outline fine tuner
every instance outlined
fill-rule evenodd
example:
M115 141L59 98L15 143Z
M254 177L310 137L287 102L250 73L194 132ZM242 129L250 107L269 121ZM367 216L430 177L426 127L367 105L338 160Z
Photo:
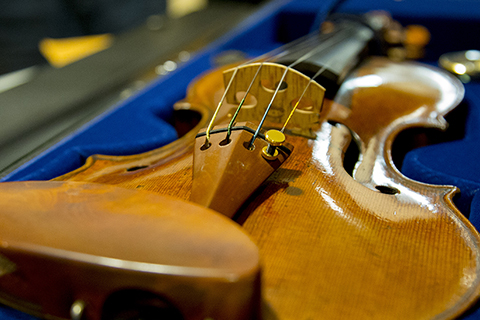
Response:
M285 136L281 131L275 130L268 130L265 135L265 139L268 143L268 146L262 148L262 155L265 159L269 160L273 160L277 158L279 153L277 149L277 147L278 147L282 146L285 141Z

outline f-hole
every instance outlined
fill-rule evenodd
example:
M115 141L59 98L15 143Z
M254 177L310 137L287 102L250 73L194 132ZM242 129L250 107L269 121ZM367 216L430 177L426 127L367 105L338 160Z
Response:
M142 165L144 166L139 166L131 167L127 169L125 170L129 172L140 170L148 167L148 165Z
M384 194L388 194L391 195L400 193L401 192L397 189L389 186L385 186L379 185L375 187L377 190Z
M356 165L359 159L360 154L360 150L357 144L353 135L352 134L352 139L346 150L344 154L343 162L343 166L345 170L349 175L353 177L353 173ZM341 125L341 123L332 120L328 120L328 123L333 126Z

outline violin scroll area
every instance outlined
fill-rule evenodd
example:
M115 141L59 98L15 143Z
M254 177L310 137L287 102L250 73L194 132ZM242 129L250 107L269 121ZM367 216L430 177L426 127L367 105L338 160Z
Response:
M271 137L265 140L265 136L261 135L250 146L254 132L251 124L234 126L228 142L226 138L228 129L218 127L211 131L209 144L205 145L205 133L200 133L197 137L194 150L192 190L190 201L197 203L221 213L231 218L244 202L289 156L293 149L291 145L279 142L278 136L283 136L282 132L270 133Z

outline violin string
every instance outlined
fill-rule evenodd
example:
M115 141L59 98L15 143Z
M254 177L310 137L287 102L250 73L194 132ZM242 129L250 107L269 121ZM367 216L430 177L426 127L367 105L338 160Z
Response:
M257 69L256 72L242 98L227 128L227 132L226 141L229 141L230 139L231 134L231 130L235 123L235 121L246 100L247 97L250 92L252 87L262 68L265 62L268 62L273 60L274 59L278 59L287 54L289 52L287 51L283 51L283 52L270 58L266 60L261 62L261 63Z
M300 42L304 41L305 38L307 38L307 41L312 41L312 36L313 35L309 34L279 48L277 48L260 56L253 59L247 61L237 66L236 66L224 92L221 99L218 104L206 130L206 139L204 145L208 147L210 144L210 133L219 111L223 104L227 95L227 94L240 67L250 64L250 63L264 59L267 57L274 58L278 56L284 56L288 51L284 49L293 47ZM281 53L275 53L279 51ZM239 107L241 108L243 104Z
M316 78L320 75L329 67L331 62L334 60L335 56L331 58L323 65L323 67L316 72L314 76L310 78L302 93L300 97L297 101L294 107L290 113L281 130L282 134L283 133L287 125L297 108L304 96L308 89L310 85L314 80ZM319 112L321 113L323 109L323 103L322 105Z
M241 66L245 64L240 64L242 65L237 66L234 71L232 76L225 90L221 99L218 104L216 109L206 130L206 137L204 145L207 147L211 146L210 145L210 133L213 127L214 122L221 107L222 106L226 96L230 87L233 82L233 80L240 67Z
M264 62L262 62L257 69L257 70L254 76L240 102L228 126L227 131L226 142L230 141L231 132L231 128L232 128L239 113L242 108L247 96L249 93L255 80L264 64Z
M290 53L290 50L284 50L277 55L275 55L264 61L260 64L257 70L241 100L228 126L226 140L228 141L231 134L231 129L235 123L237 117L244 104L249 93L265 62L273 61L274 59L278 59ZM299 39L298 40L288 44L286 46L282 46L282 48L287 46L292 47L296 45L296 42L301 42L301 46L296 46L297 52L299 52L306 49L314 39L311 35L306 35L311 38L307 40Z
M257 137L261 129L270 110L282 84L285 77L289 70L300 63L308 59L314 55L326 49L332 45L344 40L346 33L347 35L347 29L344 29L338 32L344 35L344 37L340 38L335 38L331 37L326 40L314 49L308 52L292 63L286 67L278 84L270 102L267 107L259 124L253 136L252 137L248 147L249 149L253 147L253 144Z
M213 125L220 110L230 89L234 79L238 71L242 66L247 65L253 62L265 59L265 57L270 57L269 60L274 60L274 59L285 55L291 52L291 48L296 48L298 53L304 50L309 49L311 42L313 42L319 34L311 33L285 45L264 54L256 58L247 61L241 64L236 67L223 94L221 99L218 104L216 109L206 130L206 139L204 145L208 147L210 144L210 133L213 128ZM240 103L235 113L237 115L243 106L245 100L242 99L243 102ZM229 127L231 128L235 122L230 121ZM255 138L258 136L259 129L257 127ZM332 38L335 32L328 36ZM295 61L291 66L296 65ZM265 114L263 120L261 123L263 124L265 116ZM229 138L227 135L227 142ZM313 52L314 50L308 51ZM305 58L308 59L309 56ZM252 142L253 145L254 138Z

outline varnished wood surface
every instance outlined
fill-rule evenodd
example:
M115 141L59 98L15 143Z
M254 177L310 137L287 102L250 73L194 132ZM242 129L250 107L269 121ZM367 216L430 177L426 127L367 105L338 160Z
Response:
M421 195L439 207L434 213L413 198L384 194L369 189L351 179L341 166L341 151L349 138L346 130L325 124L318 140L298 145L288 163L274 174L274 179L244 211L250 215L243 224L259 245L264 265L265 295L278 319L346 319L424 319L448 317L474 298L478 289L478 263L477 234L463 219L456 216L447 206L450 195L447 189L428 190L431 196ZM298 154L303 151L312 152L315 156L307 162ZM258 201L262 203L258 208L254 203Z
M450 318L461 314L479 295L480 257L478 233L452 204L451 197L457 190L453 187L439 187L417 183L402 176L391 162L391 144L397 132L410 126L425 125L443 127L442 115L455 106L463 92L457 92L457 98L445 103L445 98L435 85L423 79L411 79L412 83L418 82L429 90L405 90L405 82L392 80L387 83L353 90L350 105L335 105L328 117L349 127L324 123L311 127L316 134L315 140L291 135L286 140L296 148L290 157L241 207L236 218L250 234L259 247L263 268L264 319L413 319ZM189 199L192 185L192 147L186 144L182 152L162 158L159 150L148 167L134 171L126 171L139 157L121 157L116 159L100 156L93 158L81 169L57 179L97 182L173 195L181 199ZM343 153L352 138L351 131L360 147L360 158L353 177L343 169ZM203 97L193 95L194 104L215 104L211 95ZM401 71L428 71L419 65L395 65ZM359 70L358 77L376 70L375 62ZM190 92L201 91L202 84L196 83ZM204 85L211 91L213 80Z
M70 307L74 301L83 301L87 303L84 319L101 320L103 304L112 293L123 290L138 289L166 298L174 306L182 310L183 318L202 320L209 317L220 319L251 319L257 312L259 265L258 249L248 236L232 221L204 207L172 197L100 184L46 181L42 182L13 182L0 184L0 300L35 315L52 319L69 319ZM225 308L216 308L219 303Z

